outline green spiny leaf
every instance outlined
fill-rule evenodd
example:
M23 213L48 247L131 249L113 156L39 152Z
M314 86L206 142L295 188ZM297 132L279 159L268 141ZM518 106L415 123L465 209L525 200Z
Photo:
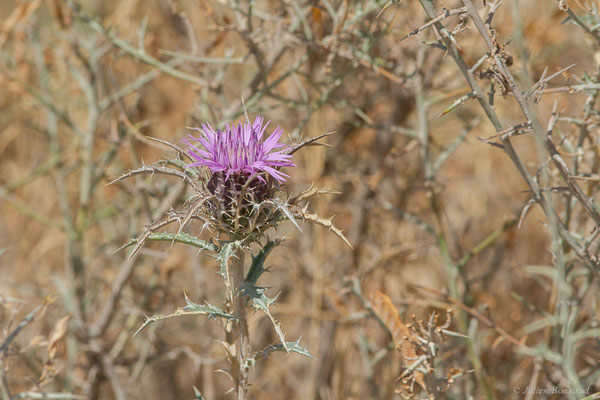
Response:
M285 340L285 335L281 329L281 325L272 315L269 310L269 307L276 301L277 297L271 298L267 297L264 293L267 288L246 284L242 288L244 294L252 299L254 308L255 308L264 312L268 315L281 342L282 347L286 352L290 351Z
M191 176L194 180L198 179L198 173L196 168L186 168L187 163L181 159L177 158L174 159L166 160L167 165L172 165L177 167L184 171Z
M217 307L205 302L205 305L197 304L191 301L187 295L185 295L186 305L183 309L184 312L189 313L197 313L201 314L206 313L209 317L214 318L218 316L229 319L235 318L233 315L223 311Z
M271 298L267 297L264 292L267 288L248 284L243 286L243 293L251 298L253 302L254 307L264 312L268 312L268 307L276 301L277 297Z
M235 250L235 246L240 245L236 242L223 242L216 256L213 256L220 262L220 269L218 273L226 280L228 279L228 262L230 258L234 255Z
M259 278L265 270L264 265L266 258L273 248L283 242L283 239L278 238L272 241L270 240L264 245L256 255L252 255L252 262L250 268L246 277L245 282L251 284L255 284Z
M164 241L177 242L194 246L199 248L203 250L207 250L215 253L218 249L216 245L210 242L205 241L193 236L189 235L185 233L181 233L177 234L173 233L161 232L163 233L152 233L144 240L149 241ZM132 239L130 242L120 248L119 250L129 247L137 243L139 239Z
M146 327L152 323L164 319L187 315L207 315L212 318L221 317L227 319L236 319L233 315L207 303L204 305L194 303L185 295L186 302L186 306L178 308L174 313L165 315L159 314L151 317L147 317L141 327L134 333L134 337Z
M314 359L316 359L308 350L300 345L301 338L294 342L286 342L287 351L288 352L294 352L308 357ZM286 351L286 348L281 344L275 344L267 347L261 351L256 353L251 361L255 361L262 358L268 358L271 352L280 351Z

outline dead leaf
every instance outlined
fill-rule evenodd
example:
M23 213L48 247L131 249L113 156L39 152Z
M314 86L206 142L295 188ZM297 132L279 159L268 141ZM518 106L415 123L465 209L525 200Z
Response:
M51 382L54 377L62 370L62 366L58 366L50 362L44 362L42 373L36 384L37 387L40 388L46 385Z
M409 367L418 356L413 346L407 338L411 338L412 336L409 329L400 318L398 311L389 297L379 290L373 293L371 300L373 310L386 326L392 335L392 338L396 346L400 351L402 355L404 367ZM413 374L415 380L421 387L425 388L424 379L424 375L416 370Z
M401 320L397 309L393 304L390 298L382 292L378 290L372 296L372 308L377 315L391 332L394 343L398 345L404 341L404 337L410 337L410 332L406 326Z
M51 333L49 338L48 347L48 361L52 362L56 356L58 345L67 332L68 325L70 318L69 314L58 321Z

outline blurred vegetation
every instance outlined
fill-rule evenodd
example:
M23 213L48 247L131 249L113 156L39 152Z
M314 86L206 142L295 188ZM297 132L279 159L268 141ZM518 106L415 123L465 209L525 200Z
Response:
M311 147L298 154L286 189L292 196L313 185L341 192L310 201L319 216L332 216L354 246L352 250L328 230L303 223L301 233L290 224L279 233L288 239L269 254L261 284L279 298L273 313L293 341L298 338L316 359L274 353L251 370L250 399L540 398L579 399L600 391L600 337L598 295L600 232L598 193L600 156L599 107L600 20L596 1L538 1L534 0L421 2L329 0L311 1L159 0L145 1L7 0L0 4L0 398L171 399L195 398L195 386L206 399L232 399L224 349L214 338L222 338L222 327L215 319L188 317L160 321L133 337L147 315L171 312L185 303L183 292L194 302L226 297L213 259L178 243L151 243L129 258L127 249L114 252L191 195L177 177L141 176L107 186L108 182L131 169L176 157L172 149L148 137L176 143L193 127L207 120L216 127L243 118L243 103L250 115L262 115L286 131L291 142L336 131L325 139L329 147ZM249 315L254 349L278 343L267 315Z

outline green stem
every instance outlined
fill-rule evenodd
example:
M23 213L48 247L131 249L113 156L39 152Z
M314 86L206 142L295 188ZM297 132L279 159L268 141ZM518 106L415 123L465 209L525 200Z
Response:
M233 374L237 384L238 400L246 400L248 388L248 375L249 371L247 363L250 353L250 345L245 300L241 292L244 281L244 258L245 254L242 248L237 248L235 254L231 259L232 260L228 272L228 278L230 286L230 300L236 320L232 324L230 331L227 338L232 349L235 345L235 363L233 356L232 359Z

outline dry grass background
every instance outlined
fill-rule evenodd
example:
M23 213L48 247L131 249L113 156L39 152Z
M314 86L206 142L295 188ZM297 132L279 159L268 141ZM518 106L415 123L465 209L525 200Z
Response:
M528 387L577 389L563 364L547 355L568 353L587 395L600 391L597 293L599 283L590 272L569 282L577 308L569 323L592 332L582 342L565 347L561 319L527 330L528 324L557 314L559 284L548 219L534 205L518 230L515 223L531 194L506 153L479 140L496 132L473 99L444 116L435 118L470 89L449 55L437 46L434 29L400 40L428 20L419 2L403 1L384 8L385 1L212 1L208 0L0 1L0 343L40 303L44 307L0 356L6 382L12 394L23 392L73 393L91 399L188 399L196 386L207 399L232 398L230 379L216 371L226 367L221 326L213 319L186 317L156 323L132 339L145 314L168 313L184 303L183 292L196 302L224 298L224 290L212 259L180 244L150 243L128 267L126 250L113 253L148 224L185 200L187 194L175 178L141 176L109 187L104 184L130 169L175 155L146 135L177 143L189 127L206 120L216 124L242 117L242 96L251 115L261 114L281 125L293 141L336 130L326 141L331 147L311 147L297 154L286 191L296 194L312 184L341 192L311 201L311 208L324 218L332 215L354 245L352 250L327 229L303 223L303 233L286 224L280 234L288 238L269 258L270 271L260 283L279 296L274 312L289 338L301 341L318 360L276 353L251 370L251 399L397 399L404 359L369 308L377 296L389 296L406 324L411 314L427 321L431 312L454 308L453 330L471 336L471 347L464 338L451 337L442 344L434 367L438 377L463 371L443 397L450 398L582 398L583 393L529 395L518 390ZM567 18L556 2L506 0L498 10L492 24L514 60L511 70L524 89L539 80L547 66L549 75L576 62L574 67L549 82L551 87L581 83L582 75L597 76L598 44ZM554 100L563 117L581 118L587 92L545 93L536 108L543 127L551 117ZM488 49L469 21L468 29L455 34L465 61L472 66ZM451 301L444 256L456 264L494 231L500 233L466 263L456 282L460 297ZM513 138L513 143L532 174L545 159L531 133ZM86 330L100 318L120 271L130 271L105 328L94 338ZM495 108L506 127L525 122L511 94L503 97L496 84ZM255 349L278 341L267 318L256 312L250 321ZM598 174L598 128L593 124L585 149L584 171ZM467 129L465 137L430 178L423 157L437 158ZM417 135L421 127L416 75L427 103L427 145ZM572 228L583 235L592 232L593 222L575 205ZM577 136L579 127L561 120L556 127L569 139ZM585 14L596 2L574 1L569 4L578 15ZM563 242L563 252L574 271L584 270ZM499 333L498 326L535 353L527 353ZM580 182L589 196L594 196L597 181ZM457 16L442 21L451 31L459 22ZM434 228L434 236L414 222L414 217ZM67 315L72 315L65 332L56 324ZM532 272L531 266L551 266L542 274ZM442 4L450 10L463 5L457 0ZM563 198L555 196L557 210L564 212ZM125 44L146 50L136 56ZM128 93L109 102L110 96L125 89ZM478 316L460 311L461 303Z

